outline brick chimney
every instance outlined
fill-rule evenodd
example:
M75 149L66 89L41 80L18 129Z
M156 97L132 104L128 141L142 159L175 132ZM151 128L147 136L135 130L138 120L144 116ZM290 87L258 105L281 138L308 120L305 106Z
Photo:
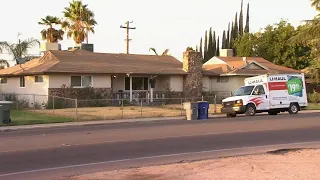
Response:
M233 57L233 50L231 49L221 49L220 52L220 57Z
M200 97L202 93L202 56L200 52L192 51L194 50L190 50L183 53L183 70L187 72L188 74L184 80L184 93L186 98L192 101L195 100L196 97Z

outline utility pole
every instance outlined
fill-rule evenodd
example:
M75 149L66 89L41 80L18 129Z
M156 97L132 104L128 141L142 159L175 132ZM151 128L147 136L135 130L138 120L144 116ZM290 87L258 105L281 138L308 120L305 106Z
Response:
M129 54L129 41L131 41L131 39L129 39L129 30L134 29L136 29L136 27L131 27L130 28L129 23L133 23L133 21L129 22L128 20L125 24L126 24L126 26L122 26L121 24L120 28L125 28L126 30L126 37L127 35L126 42L126 53Z

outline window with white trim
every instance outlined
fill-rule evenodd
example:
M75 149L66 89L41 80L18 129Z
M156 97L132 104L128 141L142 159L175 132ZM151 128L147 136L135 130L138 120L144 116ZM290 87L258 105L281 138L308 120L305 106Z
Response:
M43 77L42 75L37 75L39 76L35 76L35 83L42 83L44 78Z
M74 87L91 87L92 85L92 76L71 76L71 86Z
M25 78L26 77L22 76L20 78L20 87L25 87Z
M132 77L132 90L149 90L149 82L148 84L149 78L147 77ZM130 90L130 77L125 77L125 90Z
M1 79L0 77L0 84L7 84L7 78L6 77L2 77Z
M220 83L228 83L229 81L229 77L227 76L218 76L217 78L217 82Z

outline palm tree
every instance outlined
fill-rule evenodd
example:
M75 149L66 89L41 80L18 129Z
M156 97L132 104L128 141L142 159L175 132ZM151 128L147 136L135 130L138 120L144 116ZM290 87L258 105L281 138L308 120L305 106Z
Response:
M1 42L0 41L0 46L2 50L5 49L11 54L13 55L14 59L18 65L19 63L19 59L25 57L28 53L29 50L37 45L40 46L40 42L36 39L32 38L30 38L21 42L19 39L19 43L10 43L5 41Z
M169 49L165 49L165 50L162 54L161 56L169 56L168 51L169 53ZM155 49L156 48L150 48L149 51L153 51L155 54L155 55L159 56Z
M84 21L85 35L87 45L88 43L88 37L90 32L95 33L94 26L98 24L97 23L95 19L94 18L94 13L91 11L87 9L86 14L84 16Z
M57 43L59 39L60 40L63 40L64 31L60 29L58 30L53 27L54 25L58 25L61 24L61 20L57 17L53 16L46 16L45 18L41 18L41 21L37 23L41 25L50 26L46 29L43 29L41 32L42 38L43 40L47 40L47 42L53 43Z
M74 0L70 3L69 2L69 7L66 7L64 11L64 16L67 20L62 23L62 27L66 29L68 31L67 33L67 37L70 38L73 36L74 41L78 44L80 44L86 39L88 43L88 35L90 32L94 33L94 27L97 23L94 18L94 14L87 6L89 5L84 5L83 6L82 1Z

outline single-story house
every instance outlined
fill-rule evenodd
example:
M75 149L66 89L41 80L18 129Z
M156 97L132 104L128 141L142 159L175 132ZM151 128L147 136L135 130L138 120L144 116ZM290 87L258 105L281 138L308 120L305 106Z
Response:
M152 102L154 99L172 97L181 98L184 94L193 97L201 95L204 92L223 92L227 96L234 91L240 86L244 85L244 78L267 73L298 73L299 71L275 65L262 58L250 57L245 58L239 57L214 57L206 63L202 65L202 56L200 52L190 51L184 52L182 62L171 56L141 55L129 54L96 53L80 49L74 50L49 50L41 57L19 65L0 70L0 94L14 93L17 94L35 94L44 95L40 101L46 102L49 96L63 96L62 92L65 86L72 88L72 91L81 91L87 87L93 88L97 93L102 94L104 98L121 99L119 98L129 99L133 101L140 98L144 98ZM30 95L29 102L35 102Z
M203 65L203 69L207 71L219 74L219 76L204 77L203 82L204 90L215 91L226 91L233 92L239 87L244 85L244 80L245 78L264 74L301 73L301 71L273 64L273 63L260 57L223 57L214 57L208 61Z

